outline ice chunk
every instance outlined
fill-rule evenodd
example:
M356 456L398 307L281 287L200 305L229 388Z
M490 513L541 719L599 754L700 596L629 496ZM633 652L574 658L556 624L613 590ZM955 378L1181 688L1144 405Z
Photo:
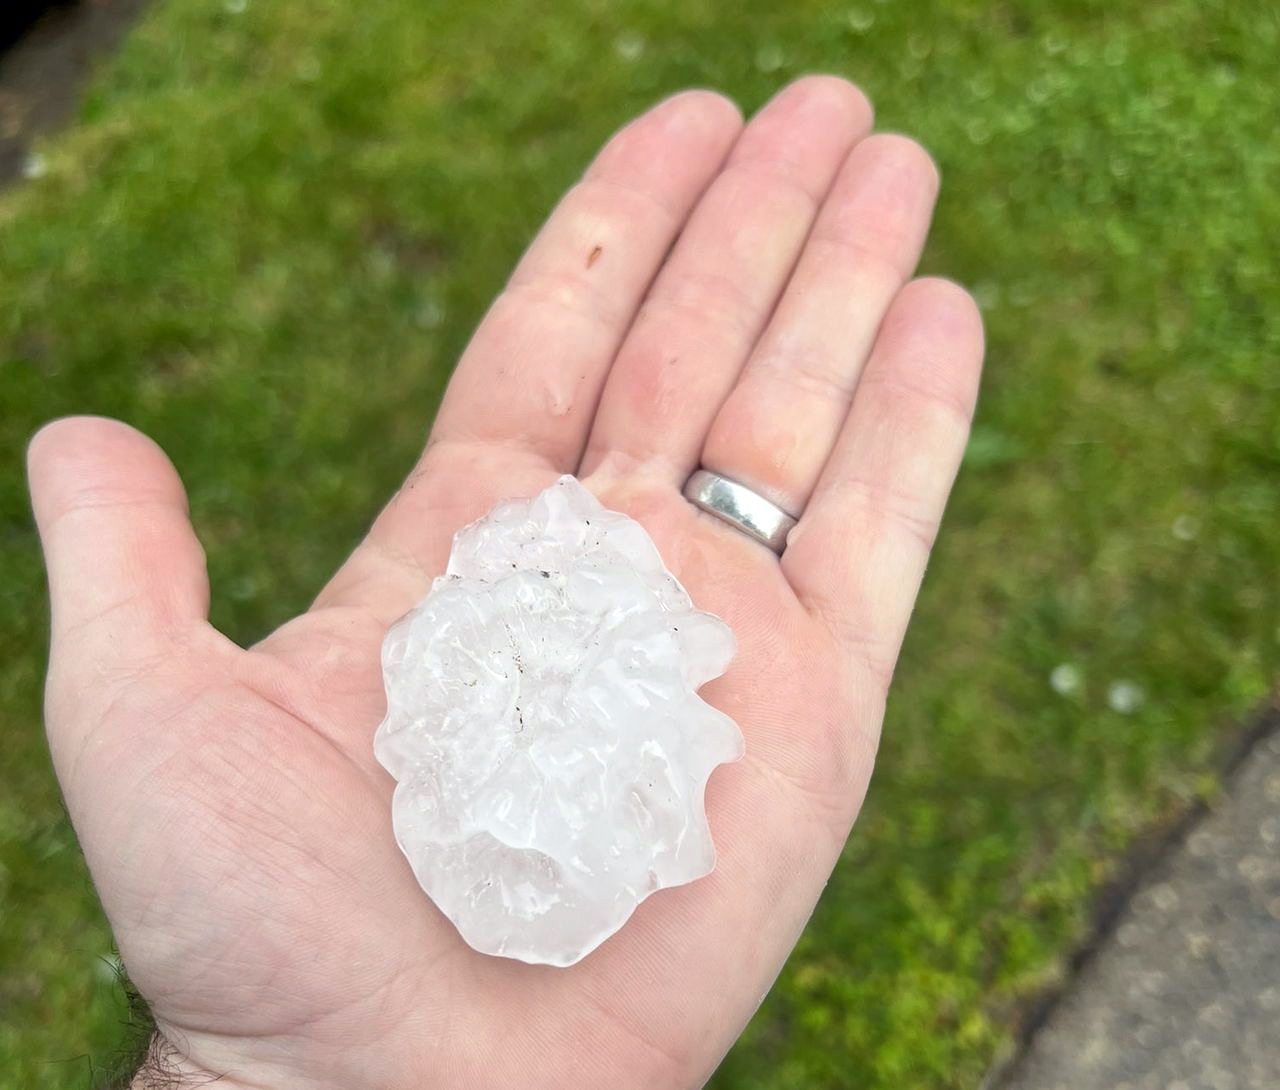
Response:
M398 781L392 808L395 834L422 887L475 950L559 967L574 964L619 929L648 894L705 876L715 863L703 802L705 784L714 767L742 756L744 740L733 721L698 698L696 688L724 671L734 653L734 637L725 622L695 609L639 522L604 508L575 478L566 476L531 500L507 502L456 534L448 568L421 603L389 630L382 651L388 710L374 740L376 757Z

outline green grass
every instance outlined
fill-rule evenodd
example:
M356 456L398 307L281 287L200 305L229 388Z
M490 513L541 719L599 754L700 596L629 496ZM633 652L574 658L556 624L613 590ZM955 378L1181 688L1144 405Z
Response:
M86 1087L118 1046L123 1003L108 962L110 943L49 770L38 718L45 622L41 569L19 469L24 438L45 418L72 410L119 414L159 439L183 471L210 560L217 624L248 641L304 605L414 456L457 350L537 223L601 138L654 97L688 84L718 85L751 109L790 75L819 68L855 77L876 99L882 124L919 134L942 164L944 194L926 266L971 284L986 309L990 348L985 393L969 454L892 695L881 764L861 821L812 923L770 998L716 1080L720 1088L971 1088L1009 1041L1019 1003L1053 980L1087 921L1090 896L1137 833L1214 788L1214 755L1230 726L1265 696L1280 667L1280 447L1279 110L1280 16L1272 3L876 3L673 2L450 5L412 0L252 0L241 14L219 4L157 3L88 96L78 123L43 147L48 172L0 195L0 745L0 1086ZM1119 680L1140 685L1146 699L1129 715L1110 709L1107 690ZM1075 669L1079 688L1059 695L1048 678L1063 663Z

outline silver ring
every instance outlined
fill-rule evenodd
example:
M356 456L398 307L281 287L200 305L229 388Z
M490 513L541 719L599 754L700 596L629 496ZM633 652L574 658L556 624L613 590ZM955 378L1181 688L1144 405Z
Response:
M700 468L690 476L683 489L683 496L696 506L766 546L780 556L784 550L788 533L797 524L797 520L768 500L743 485L719 474Z

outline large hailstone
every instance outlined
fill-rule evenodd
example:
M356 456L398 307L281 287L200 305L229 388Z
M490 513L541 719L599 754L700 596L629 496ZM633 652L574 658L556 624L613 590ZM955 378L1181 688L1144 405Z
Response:
M619 929L643 899L658 889L687 883L712 871L715 857L703 803L705 784L715 766L742 756L744 740L733 721L698 698L697 688L723 672L734 654L734 637L722 620L695 610L639 522L605 508L572 477L566 476L531 500L504 503L456 535L446 574L436 579L426 598L388 631L382 655L388 710L374 740L376 756L398 782L392 806L395 834L422 887L476 950L535 963L572 965Z

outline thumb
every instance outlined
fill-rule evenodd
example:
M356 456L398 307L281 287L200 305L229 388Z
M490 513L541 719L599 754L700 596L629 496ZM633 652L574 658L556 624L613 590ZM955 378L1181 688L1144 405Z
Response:
M121 422L95 417L72 417L49 423L34 436L28 450L29 483L48 574L52 621L47 710L48 727L55 765L65 773L67 760L80 750L95 717L84 712L112 699L112 690L163 661L197 629L204 629L208 606L208 584L203 551L189 522L185 492L173 465L155 443Z

